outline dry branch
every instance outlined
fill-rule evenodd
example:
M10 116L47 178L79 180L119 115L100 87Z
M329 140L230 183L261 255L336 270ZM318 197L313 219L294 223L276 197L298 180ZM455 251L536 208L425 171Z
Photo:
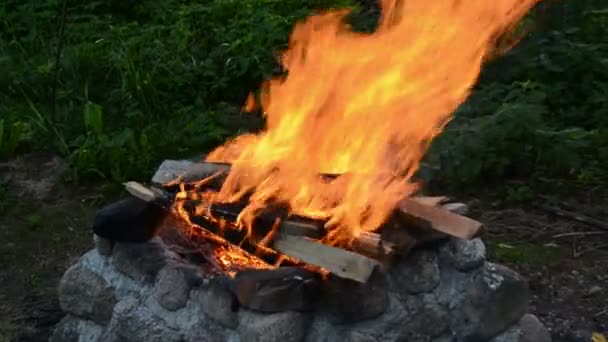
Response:
M608 231L608 223L585 215L578 213L547 205L543 204L536 204L541 209L559 216L566 218L586 224L603 230Z

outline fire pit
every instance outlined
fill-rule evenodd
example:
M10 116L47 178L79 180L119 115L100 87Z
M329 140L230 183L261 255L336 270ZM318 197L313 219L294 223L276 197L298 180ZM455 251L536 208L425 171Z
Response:
M289 74L265 83L258 100L251 94L248 107L262 106L267 125L263 133L241 135L208 154L204 162L164 161L148 186L134 181L124 184L132 197L101 208L93 226L96 246L65 272L59 287L60 304L68 315L57 328L53 338L58 341L406 341L537 341L546 332L535 317L527 314L528 289L525 281L515 272L486 260L481 223L465 216L467 206L438 197L423 197L415 177L426 149L470 92L485 58L491 54L498 38L517 23L538 0L462 1L414 0L406 1L382 0L383 15L375 33L368 35L354 34L343 23L345 11L314 16L296 26L282 61Z
M295 235L310 228L302 222L296 228L287 226L294 235L288 235L283 249L310 261L312 265L292 260L283 260L284 266L277 267L233 244L225 244L226 239L206 240L204 235L193 236L190 225L174 215L162 215L157 199L158 190L152 190L148 201L136 197L112 204L100 210L95 223L95 247L67 270L60 284L60 302L67 315L53 334L56 341L76 341L80 338L103 341L332 341L346 340L367 341L525 341L525 334L543 327L527 311L528 290L525 280L510 269L486 260L485 247L480 237L457 238L428 227L420 228L414 220L398 232L419 231L417 237L409 236L410 245L386 242L393 240L396 233L367 237L365 248L346 250L318 243L311 239ZM151 181L157 185L179 174L186 177L216 168L218 164L165 161ZM414 202L451 219L457 218L453 223L475 225L475 221L448 211L456 208L462 212L463 205L441 204L444 199L436 197L411 197ZM144 186L133 192L144 199L147 193ZM302 241L313 246L311 256L308 249L299 245ZM293 245L298 247L291 251L291 240L301 238ZM396 227L388 226L384 230L389 232ZM535 323L522 324L522 320Z

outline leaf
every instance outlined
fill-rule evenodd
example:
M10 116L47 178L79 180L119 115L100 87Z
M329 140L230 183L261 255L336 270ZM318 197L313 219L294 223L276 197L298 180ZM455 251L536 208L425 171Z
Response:
M90 101L85 105L84 118L85 126L87 130L99 134L103 131L103 116L102 107L99 105Z
M4 150L3 149L3 145L4 145L3 139L5 123L3 119L0 119L0 151Z
M593 333L592 334L592 342L608 342L607 338L603 334L595 332Z

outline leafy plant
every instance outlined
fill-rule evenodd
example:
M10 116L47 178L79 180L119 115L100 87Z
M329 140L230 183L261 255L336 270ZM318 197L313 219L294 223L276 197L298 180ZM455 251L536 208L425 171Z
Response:
M2 119L0 119L0 157L5 156L9 156L15 152L24 135L24 123L17 121L10 124Z

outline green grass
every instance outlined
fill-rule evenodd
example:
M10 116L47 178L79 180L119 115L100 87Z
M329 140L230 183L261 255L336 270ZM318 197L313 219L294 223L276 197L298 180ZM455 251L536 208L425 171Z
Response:
M549 265L559 261L559 257L562 255L562 251L555 247L550 247L534 244L518 243L514 244L498 243L491 241L488 244L490 259L495 260L500 263L519 264L544 265Z

